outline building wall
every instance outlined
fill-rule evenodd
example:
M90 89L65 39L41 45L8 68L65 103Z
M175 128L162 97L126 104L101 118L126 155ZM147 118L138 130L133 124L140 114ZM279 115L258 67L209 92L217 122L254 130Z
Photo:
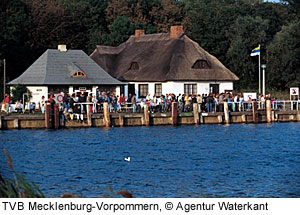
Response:
M223 82L219 81L215 82L194 82L190 81L182 82L175 82L172 81L168 82L130 82L130 84L134 84L135 86L135 93L138 97L139 84L148 84L148 91L152 97L155 93L155 84L162 84L162 93L163 95L171 93L174 93L175 95L184 94L184 84L197 84L197 94L208 94L211 92L211 88L210 84L219 84L219 93L224 93L226 89L227 90L233 90L233 82ZM126 89L125 91L125 96L128 96L128 92L126 95Z
M233 90L233 82L224 82L220 84L220 90L221 92L225 92L225 90Z
M26 87L30 90L32 97L30 101L30 102L34 102L36 104L36 108L40 107L39 106L39 103L43 95L44 97L45 95L45 100L49 99L48 98L48 87L46 86L28 86Z

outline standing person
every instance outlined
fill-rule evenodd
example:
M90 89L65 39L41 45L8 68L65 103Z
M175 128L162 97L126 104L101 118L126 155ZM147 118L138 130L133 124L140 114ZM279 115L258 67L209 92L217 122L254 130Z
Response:
M132 99L132 95L130 94L129 94L127 99L127 103L130 103Z
M54 116L54 106L56 102L55 99L53 92L52 94L51 92L49 100L51 107L51 115Z
M40 106L42 114L46 113L45 112L45 98L43 95L40 101Z
M63 111L66 107L68 111L69 108L69 104L68 106L69 101L69 97L67 93L64 93L63 100Z
M219 101L219 112L223 112L224 110L224 94L222 94L224 93L220 94L218 99Z
M5 94L5 97L4 102L6 106L6 113L8 114L9 113L10 101L9 94Z
M114 93L112 96L112 103L114 112L116 113L118 109L118 100L117 95L116 97Z
M72 108L73 111L74 109L75 98L75 94L74 92L70 98L69 103L69 108Z
M85 103L86 101L86 99L83 93L81 93L78 99L78 102L81 103ZM81 112L84 113L86 109L86 104L81 104Z
M134 94L131 99L131 102L133 106L133 111L135 114L136 110L136 94Z
M119 109L122 110L122 109L125 105L126 101L126 98L123 93L122 93L119 99L119 105L120 105Z

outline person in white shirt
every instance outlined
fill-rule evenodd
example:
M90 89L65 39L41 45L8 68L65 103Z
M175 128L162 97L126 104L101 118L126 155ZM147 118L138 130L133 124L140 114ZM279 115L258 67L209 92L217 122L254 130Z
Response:
M43 95L42 97L39 103L40 103L40 106L42 114L46 113L45 112L45 98Z

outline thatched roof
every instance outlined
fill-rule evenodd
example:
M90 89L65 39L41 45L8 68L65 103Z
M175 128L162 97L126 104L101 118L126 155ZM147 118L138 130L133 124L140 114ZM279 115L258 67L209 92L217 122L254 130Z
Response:
M102 46L98 46L91 55L90 57L110 74L119 80L124 81L235 81L239 78L228 69L216 58L200 47L199 44L193 41L182 32L176 39L171 39L169 33L160 33L158 34L154 34L142 35L137 38L135 36L131 36L128 40L117 47ZM198 69L192 68L194 64L197 60L203 60L207 62L210 68ZM138 69L130 69L132 63L138 63Z
M81 50L69 50L65 52L53 49L48 49L20 76L7 84L10 85L15 85L19 84L26 85L92 85L123 85L123 83L112 77L105 71L96 63L85 53ZM81 71L85 73L86 77L73 77L77 71Z

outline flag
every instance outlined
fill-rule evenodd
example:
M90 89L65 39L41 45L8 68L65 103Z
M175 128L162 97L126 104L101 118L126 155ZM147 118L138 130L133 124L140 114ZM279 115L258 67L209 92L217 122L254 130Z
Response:
M253 49L250 55L253 56L261 55L260 54L260 44L257 48Z

